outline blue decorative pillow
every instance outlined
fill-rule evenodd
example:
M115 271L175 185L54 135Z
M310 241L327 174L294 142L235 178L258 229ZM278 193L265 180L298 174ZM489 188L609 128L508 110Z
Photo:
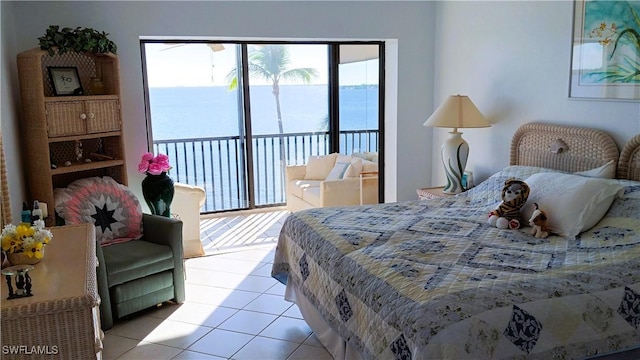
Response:
M337 161L332 169L325 179L326 180L334 180L343 179L348 168L351 164L350 162L341 162Z

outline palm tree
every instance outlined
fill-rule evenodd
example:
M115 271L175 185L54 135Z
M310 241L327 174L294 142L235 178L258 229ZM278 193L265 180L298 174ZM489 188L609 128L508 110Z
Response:
M258 46L250 50L248 57L248 66L250 74L264 79L271 82L272 86L272 93L275 99L279 134L284 134L283 123L280 101L280 82L302 82L306 84L310 82L312 78L318 77L317 72L314 68L299 68L289 69L290 61L288 49L285 45L265 45L263 46ZM238 87L237 69L233 69L227 74L226 78L229 83L229 90L234 90ZM284 180L284 171L286 164L284 143L281 136L279 143L280 143L280 157L282 177Z

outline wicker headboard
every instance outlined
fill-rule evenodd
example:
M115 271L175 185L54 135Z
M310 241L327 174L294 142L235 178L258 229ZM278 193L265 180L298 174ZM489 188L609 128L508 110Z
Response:
M631 139L623 148L621 152L617 170L617 177L621 179L628 179L638 181L640 181L640 133Z
M601 166L612 160L617 163L620 155L616 144L612 137L600 130L580 127L539 123L527 123L518 128L512 139L510 158L510 165L538 166L570 172L583 171Z

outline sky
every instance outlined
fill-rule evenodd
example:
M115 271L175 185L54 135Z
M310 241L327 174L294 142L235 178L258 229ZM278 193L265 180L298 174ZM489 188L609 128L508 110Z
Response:
M235 66L236 44L224 44L224 50L218 51L213 51L205 44L180 44L146 43L145 48L149 87L206 86L227 86L226 76ZM310 67L316 69L318 77L312 80L311 84L327 84L328 75L327 64L327 46L315 44L293 45L288 45L291 62L290 68ZM377 84L378 72L378 60L371 60L341 65L340 74L341 85L359 85L369 83ZM266 85L266 82L253 80L252 85Z

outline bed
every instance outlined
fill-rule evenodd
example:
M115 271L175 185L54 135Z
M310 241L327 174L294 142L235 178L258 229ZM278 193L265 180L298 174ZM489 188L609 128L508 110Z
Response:
M633 138L620 153L612 138L600 130L529 122L519 128L512 139L511 164L463 194L451 197L362 206L312 209L291 214L284 223L275 254L272 276L286 285L285 298L297 304L305 320L332 355L339 359L581 359L624 351L639 355L640 342L640 135ZM548 176L561 179L570 186L531 185L531 198L547 204L549 212L559 211L566 205L575 209L556 216L572 226L564 236L553 235L545 239L532 237L528 225L516 230L497 229L487 224L488 213L498 205L504 181L510 177L526 180ZM580 195L566 200L576 188ZM581 181L589 183L591 187L582 188ZM581 219L564 218L567 213ZM585 228L573 229L578 222Z

